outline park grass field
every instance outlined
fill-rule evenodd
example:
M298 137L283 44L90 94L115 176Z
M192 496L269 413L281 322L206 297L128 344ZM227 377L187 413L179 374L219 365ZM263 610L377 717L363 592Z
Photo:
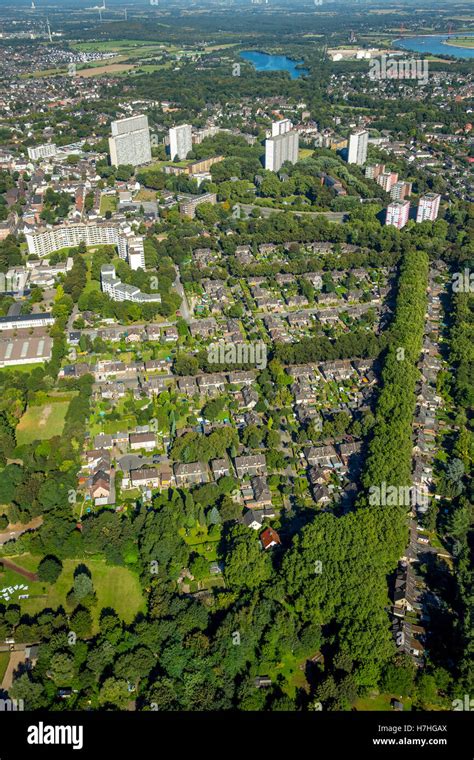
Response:
M70 401L56 401L50 397L45 404L38 406L33 406L29 407L22 417L16 429L16 436L18 445L27 444L37 440L46 440L62 433L66 414L69 407Z
M66 598L73 585L74 571L78 565L85 564L90 570L98 603L92 607L93 626L94 632L98 630L98 623L101 610L109 607L113 608L124 622L129 624L139 612L146 609L138 577L131 571L124 567L109 566L103 559L88 559L67 559L63 561L63 571L54 585L37 581L31 582L8 568L0 580L0 587L22 583L28 586L29 599L18 601L18 593L10 602L20 604L22 613L34 615L48 608L56 609L61 606L70 611L66 603ZM22 555L10 558L15 564L35 572L41 558L30 555Z

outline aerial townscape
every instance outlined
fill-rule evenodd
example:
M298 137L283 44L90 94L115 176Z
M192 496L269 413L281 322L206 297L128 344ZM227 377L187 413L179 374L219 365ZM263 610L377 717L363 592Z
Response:
M0 2L0 702L5 710L151 713L202 711L311 712L315 723L328 712L414 715L474 709L473 640L472 498L474 375L474 130L474 13L468 2L301 0L108 0L94 8L85 0Z

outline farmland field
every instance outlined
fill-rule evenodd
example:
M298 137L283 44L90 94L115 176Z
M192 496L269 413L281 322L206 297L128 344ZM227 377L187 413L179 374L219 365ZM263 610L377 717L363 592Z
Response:
M77 76L85 78L107 74L116 74L130 71L134 68L133 64L112 63L108 64L106 63L101 66L90 67L85 69L81 69L77 71Z

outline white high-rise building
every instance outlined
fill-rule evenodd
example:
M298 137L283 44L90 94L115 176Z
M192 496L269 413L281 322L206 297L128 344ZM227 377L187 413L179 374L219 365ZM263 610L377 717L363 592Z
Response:
M388 205L386 215L386 226L394 226L399 229L401 229L405 226L409 219L410 207L410 202L406 200L407 201L396 201Z
M272 123L271 127L271 131L272 137L278 136L279 135L284 134L292 130L293 125L290 119L284 119Z
M265 169L275 172L279 170L283 164L287 161L294 164L298 161L299 141L299 135L294 131L288 131L270 138L265 141Z
M54 156L57 152L57 147L53 142L44 144L32 147L27 147L28 155L31 160L37 160L42 158L46 158Z
M113 166L124 165L128 165L137 166L145 164L151 161L151 146L148 122L148 118L144 114L111 122L111 129L112 135L109 139L109 145L111 162Z
M188 124L184 124L170 129L169 132L170 152L170 156L173 161L177 155L179 160L182 160L186 158L188 153L192 150L192 126Z
M420 197L419 202L416 221L420 223L424 221L436 221L438 216L441 197L439 194L432 193L428 193Z
M356 164L361 166L367 161L368 140L369 134L367 130L360 129L350 134L348 152L348 164Z
M127 253L128 262L132 270L136 270L140 268L145 269L144 241L142 236L134 236L127 239L128 250Z

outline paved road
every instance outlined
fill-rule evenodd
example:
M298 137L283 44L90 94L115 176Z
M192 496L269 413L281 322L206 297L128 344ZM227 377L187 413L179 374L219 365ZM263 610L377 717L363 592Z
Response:
M37 528L41 525L43 521L43 517L37 517L32 520L28 523L17 527L13 526L10 530L0 533L0 546L8 542L17 538L28 530L32 530Z
M73 309L67 323L67 331L72 331L73 329L73 323L79 315L79 309L77 304L74 304Z
M127 454L117 459L118 468L124 472L128 472L133 469L137 469L146 465L152 465L152 457L145 456L132 454Z
M181 297L182 301L180 308L181 314L184 320L188 323L192 320L192 315L190 311L189 306L185 292L180 277L179 269L176 266L176 279L174 283L174 287L179 296Z

